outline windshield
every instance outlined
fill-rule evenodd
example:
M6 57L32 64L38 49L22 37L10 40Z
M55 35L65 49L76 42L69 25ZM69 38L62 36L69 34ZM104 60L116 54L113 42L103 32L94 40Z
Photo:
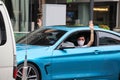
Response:
M26 44L35 45L39 45L43 46L41 45L45 46L49 46L55 44L53 43L57 43L55 42L60 39L60 37L64 35L66 31L53 29L41 29L43 30L39 29L35 31L31 33L30 33L27 35L23 37L16 42L19 44Z

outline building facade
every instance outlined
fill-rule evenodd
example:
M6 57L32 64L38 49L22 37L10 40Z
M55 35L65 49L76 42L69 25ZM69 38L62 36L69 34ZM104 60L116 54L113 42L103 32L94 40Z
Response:
M120 21L119 23L120 19L119 21L120 11L119 12L120 8L120 0L94 0L94 10L93 8L94 12L94 24L97 25L105 25L109 26L112 31L114 28L120 28ZM72 18L73 24L76 24L77 19L78 20L80 24L85 25L87 25L90 18L90 0L71 0L71 2L67 3L67 13L70 14L70 13L73 14Z
M33 31L36 27L37 18L41 16L41 11L40 13L41 9L41 0L3 0L3 1L5 4L7 8L12 22L14 31L17 32L27 32L32 30L33 28Z
M35 29L37 29L37 19L40 18L44 21L45 20L41 17L45 14L42 14L42 4L65 4L67 5L66 12L66 24L69 25L88 25L88 23L90 16L90 0L3 0L5 3L8 9L11 20L13 24L13 27L14 31L21 32L26 32L31 31ZM120 28L120 0L94 0L94 24L97 25L105 25L109 26L112 31L115 28Z

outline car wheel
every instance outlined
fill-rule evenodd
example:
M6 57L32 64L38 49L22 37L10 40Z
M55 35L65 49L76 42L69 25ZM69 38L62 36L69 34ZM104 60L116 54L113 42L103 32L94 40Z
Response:
M38 70L33 64L29 63L26 65L28 66L27 71L27 80L41 80L40 75ZM17 76L16 80L22 80L22 75L23 77L22 73L23 69L23 64L19 65L18 68Z

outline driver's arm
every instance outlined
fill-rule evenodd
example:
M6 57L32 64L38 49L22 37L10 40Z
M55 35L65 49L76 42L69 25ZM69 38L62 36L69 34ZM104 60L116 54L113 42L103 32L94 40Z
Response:
M93 44L94 40L94 28L93 21L90 21L89 24L91 34L90 35L90 40L87 45L87 46L91 46Z

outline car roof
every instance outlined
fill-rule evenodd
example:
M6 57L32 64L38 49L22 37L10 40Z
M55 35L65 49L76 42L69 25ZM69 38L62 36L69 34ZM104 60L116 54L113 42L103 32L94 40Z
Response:
M73 31L82 30L90 30L89 26L74 26L60 25L56 25L54 26L46 26L43 28L49 28L61 30L68 31L75 30ZM98 30L108 32L115 34L120 35L120 33L118 33L114 31L108 30L101 28L98 27L100 26L94 26L94 30L96 30L100 31Z
M57 29L61 30L68 31L76 29L81 30L88 30L89 28L89 26L73 26L61 25L57 25L55 26L48 26L44 27L47 28ZM94 26L94 29L98 29L96 30L100 29L102 29L97 26Z
M67 31L76 30L89 30L90 29L89 26L73 26L61 25L58 25L54 26L47 26L44 28L49 28L61 30ZM100 26L94 26L94 29L97 30L105 30L101 28L98 27Z

